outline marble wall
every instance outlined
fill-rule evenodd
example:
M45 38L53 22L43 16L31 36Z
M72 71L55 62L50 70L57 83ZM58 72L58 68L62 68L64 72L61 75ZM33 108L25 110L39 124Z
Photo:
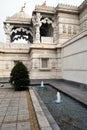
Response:
M50 44L48 49L44 43L43 45L43 49L39 47L41 46L38 44L37 43L37 47L31 48L30 53L30 64L31 62L30 69L30 78L35 79L53 79L51 78L56 79L57 77L56 78L57 72L57 59L56 52L55 48L50 48ZM42 59L46 59L48 60L48 64L47 67L43 68L42 65Z
M67 43L63 45L62 52L62 73L63 79L74 81L87 84L87 59L86 61L87 57L87 30L86 30L82 32L69 41Z

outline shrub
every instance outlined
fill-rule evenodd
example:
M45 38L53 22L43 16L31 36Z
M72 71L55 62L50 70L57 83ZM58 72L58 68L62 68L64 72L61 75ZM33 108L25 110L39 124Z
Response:
M17 61L17 63L13 68L10 74L10 83L14 86L15 90L22 90L27 88L30 83L30 81L27 68L26 67L23 63L19 61L18 63Z

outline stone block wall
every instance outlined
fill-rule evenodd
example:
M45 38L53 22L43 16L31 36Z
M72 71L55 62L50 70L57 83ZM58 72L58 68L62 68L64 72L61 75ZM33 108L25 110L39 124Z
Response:
M30 69L30 78L33 79L56 79L57 77L57 65L58 67L57 63L57 59L56 50L55 48L51 48L49 44L49 48L47 44L42 44L44 45L38 44L36 45L35 43L32 48L31 46L30 57L30 64L31 62ZM42 67L42 59L46 59L48 60L47 67L43 68L45 67ZM42 46L44 47L41 47Z
M0 55L0 78L6 78L10 77L10 74L12 69L17 62L18 61L22 61L27 67L29 70L28 65L29 67L29 58L28 49L26 50L27 49L22 50L24 49L21 50L17 48L4 48L4 50L1 50Z
M63 79L74 81L82 83L87 84L87 30L84 31L77 35L66 43L66 44L63 45L62 52L62 73Z
M57 44L61 44L65 42L71 38L72 36L76 35L79 31L79 19L78 12L78 8L74 6L73 8L73 6L63 5L59 4L57 8L57 18L56 16L57 20L56 18L57 32L56 31L57 35L58 40L57 38Z

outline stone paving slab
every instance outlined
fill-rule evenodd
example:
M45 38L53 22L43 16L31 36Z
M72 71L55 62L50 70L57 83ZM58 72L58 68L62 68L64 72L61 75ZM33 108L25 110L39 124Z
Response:
M0 130L16 130L16 123L11 123L13 124L3 124Z
M16 92L9 86L11 85L7 85L7 89L6 87L6 83L4 88L0 88L0 130L31 130L31 127L29 114L27 100L26 95L26 91L20 92L22 91L18 92Z
M16 122L17 120L17 115L13 115L15 116L5 116L3 124L5 122Z
M0 122L2 122L4 118L4 116L0 116Z
M19 121L22 120L29 120L29 114L25 114L23 115L18 115L18 119Z
M18 123L17 128L17 130L31 130L31 127L29 122L25 122L23 123Z

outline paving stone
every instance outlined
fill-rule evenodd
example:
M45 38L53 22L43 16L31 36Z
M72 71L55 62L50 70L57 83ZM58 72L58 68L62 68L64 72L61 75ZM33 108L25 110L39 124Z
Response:
M8 111L18 111L18 107L13 107L9 106L8 109Z
M21 109L23 110L20 109L18 113L19 114L23 114L21 115L28 114L29 114L29 113L28 109L25 110Z
M8 110L7 109L7 107L3 107L1 105L0 109L0 112Z
M4 116L0 116L0 122L1 124L4 118Z
M17 111L13 111L9 110L11 111L7 111L6 116L13 116L17 115Z
M0 116L5 116L6 112L7 111L4 112L0 111Z
M23 123L18 123L17 126L17 130L31 130L31 127L29 122L25 122Z
M43 127L45 128L41 128L41 130L52 130L52 128L50 127Z
M4 122L12 122L17 121L17 116L16 115L14 116L6 116L4 120Z
M27 115L18 115L18 120L29 120L29 114L25 114Z
M19 105L19 109L22 109L25 110L23 109L27 110L28 108L27 104L23 105Z
M10 103L9 107L18 107L18 104L14 103Z
M26 95L26 92L25 91L21 92L16 92L12 89L6 88L7 89L3 88L5 89L0 89L0 127L1 125L0 130L31 130L30 121L30 117L28 107ZM9 85L8 86L9 88Z
M16 130L16 123L12 124L3 124L0 130Z
M0 104L4 109L4 107L8 107L9 103L2 103Z

